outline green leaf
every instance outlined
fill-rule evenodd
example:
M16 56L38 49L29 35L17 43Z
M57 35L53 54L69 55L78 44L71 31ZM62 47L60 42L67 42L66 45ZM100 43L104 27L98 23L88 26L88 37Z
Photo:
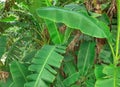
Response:
M80 73L78 72L77 72L73 74L64 80L63 82L66 87L70 87L70 85L74 84L79 78Z
M66 5L65 4L64 8L70 10L79 12L83 12L87 14L88 14L88 12L84 4L77 4L71 3Z
M22 61L27 62L31 62L32 60L31 56L32 57L35 56L35 55L37 51L37 50L32 49L32 51L24 53L25 55L23 59L22 60Z
M74 59L73 61L67 62L64 63L64 70L65 74L69 76L75 73L76 72L76 68L74 62L73 64Z
M64 57L57 53L63 53L65 52L65 48L60 46L54 46L46 45L42 47L36 54L32 61L32 63L29 67L29 70L34 72L34 73L28 76L28 79L32 80L24 85L26 86L24 87L50 87L50 83L53 83L54 79L55 81L55 76L57 73L53 68L53 67L56 68L60 68L61 63L62 63L63 58Z
M110 20L108 16L106 15L108 14L103 13L105 14L102 14L99 18L98 16L99 20L100 20L107 24L108 26L110 24Z
M30 12L33 16L34 20L38 22L41 22L41 19L39 19L35 9L41 8L39 7L51 6L51 4L50 0L27 0L27 4Z
M5 36L0 36L0 59L4 53L6 49L6 47L7 37Z
M53 87L67 87L63 84L63 80L64 78L59 74L61 73L58 73L56 79L55 83Z
M64 56L64 60L63 65L63 67L64 65L63 70L66 76L70 76L76 72L77 72L76 67L74 62L74 58L73 55L69 54L68 54Z
M112 2L110 1L105 2L107 3L102 3L101 5L101 9L102 11L109 7L110 3Z
M74 29L72 29L68 27L67 27L65 31L64 38L64 43L67 43L68 40L73 30Z
M90 78L85 81L86 87L94 87L95 81L96 81L95 77L91 76L87 77ZM91 79L91 77L92 77L92 78Z
M59 44L63 43L63 38L64 40L63 35L64 34L60 34L59 30L57 28L56 23L53 22L49 20L45 20L46 25L47 25L50 36L50 37L54 44Z
M99 57L103 62L107 63L112 64L113 60L111 54L111 49L110 51L109 46L105 45L103 48L103 50L102 48L99 54Z
M98 77L95 85L95 87L104 87L102 86L109 87L120 87L120 72L119 74L120 70L120 67L117 67L113 65L106 65L108 66L104 66L103 71L103 72L105 75L99 78Z
M78 54L78 58L77 65L78 69L81 73L83 75L87 75L88 69L91 68L94 62L95 52L95 43L91 42L85 42L80 45L80 49Z
M113 79L111 78L109 79L101 79L97 80L96 85L95 83L95 87L119 87L117 86L113 86Z
M94 72L95 72L96 79L98 79L105 76L105 73L104 75L103 70L104 66L102 65L96 65L95 68Z
M15 82L15 87L24 87L24 83L28 82L27 81L26 76L28 75L28 71L26 66L22 64L17 61L13 61L10 65L10 70L13 80L14 84Z
M76 85L72 85L71 87L82 87L80 85L74 84Z
M52 41L54 44L58 44L67 43L67 42L69 38L71 33L72 33L73 29L72 29L68 27L66 29L64 34L59 32L59 31L55 22L49 20L45 20L46 26L47 24L48 31L50 35L50 37Z
M83 13L72 11L67 10L55 7L44 7L46 8L41 8L37 10L38 15L42 18L50 20L54 22L59 22L63 23L69 27L71 28L78 29L83 33L94 37L105 38L109 38L110 40L111 35L109 29L109 27L105 24L103 22L99 21L98 20Z
M51 4L49 0L30 0L29 3L29 8L30 12L34 15L36 15L35 9L37 9L44 6L51 6Z

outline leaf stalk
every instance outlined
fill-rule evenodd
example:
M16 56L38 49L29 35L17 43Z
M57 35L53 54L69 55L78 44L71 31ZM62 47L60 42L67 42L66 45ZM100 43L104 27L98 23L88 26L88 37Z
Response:
M116 57L115 57L117 61L119 58L119 46L120 34L120 0L116 0L117 8L117 21L118 25L117 23L118 28L117 31L116 44Z

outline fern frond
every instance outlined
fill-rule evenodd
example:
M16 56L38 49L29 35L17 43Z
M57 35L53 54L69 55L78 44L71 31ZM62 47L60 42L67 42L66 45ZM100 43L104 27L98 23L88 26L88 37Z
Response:
M50 87L50 84L53 83L54 79L55 81L55 75L58 73L53 69L56 68L60 68L61 62L62 64L63 56L59 54L61 53L64 53L65 52L65 48L63 47L59 47L47 45L46 45L42 47L36 54L32 61L32 65L29 66L29 70L34 72L32 73L34 74L29 75L28 78L28 79L32 80L32 81L25 84L25 87Z

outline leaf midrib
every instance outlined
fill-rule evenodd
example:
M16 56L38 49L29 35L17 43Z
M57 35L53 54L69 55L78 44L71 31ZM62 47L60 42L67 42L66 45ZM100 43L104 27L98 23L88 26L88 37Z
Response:
M91 19L93 17L90 18L88 15L89 18L86 17L82 14L75 12L69 11L62 9L49 8L49 9L45 9L46 10L52 9L51 10L61 11L62 12L66 12L68 15L70 13L71 15L71 13L76 15L80 15L80 16L85 18L86 19L91 23L95 25L105 36L107 39L108 37L105 32L100 28L102 27L97 24L99 23L95 24L94 23ZM70 24L62 20L58 20L56 21L56 19L52 20L51 18L46 17L42 15L43 16L39 15L41 17L52 21L57 22L61 22L65 24L69 27L77 29L79 27L75 27L74 25L74 27L70 25L68 25ZM82 32L89 35L89 33L84 32L83 29L79 28ZM95 20L94 18L93 20ZM39 11L39 10L38 9L38 11ZM91 36L91 35L90 34L90 36Z
M49 58L53 51L54 51L55 47L53 47L53 50L52 48L48 55L40 71L40 73L39 73L35 83L34 87L37 87L37 82L38 84L39 79L42 79L40 77L42 73L47 62Z
M55 22L53 22L55 27L55 31L57 32L57 35L59 39L60 43L62 42L60 36L60 35L55 24Z
M17 62L16 61L16 66L17 64L18 68L20 71L26 82L27 82L27 79L26 79L24 74L21 68Z
M85 70L85 65L86 65L89 52L88 51L90 46L90 42L88 45L88 46L85 58L85 61L83 67L83 71L85 71L84 68Z

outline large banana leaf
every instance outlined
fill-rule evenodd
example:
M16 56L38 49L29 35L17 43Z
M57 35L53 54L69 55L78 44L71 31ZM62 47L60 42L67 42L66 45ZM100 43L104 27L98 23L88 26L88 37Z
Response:
M95 43L93 42L85 42L80 45L80 49L78 54L78 58L77 65L78 69L81 73L83 75L87 75L87 73L89 69L90 67L91 69L91 65L92 66L94 62L95 52ZM84 54L83 55L83 53L84 53Z
M26 66L22 64L17 61L13 61L10 65L10 71L13 79L14 85L14 87L24 87L24 83L28 82L27 81L26 77L28 73L27 67ZM12 87L13 87L13 86L12 85Z
M101 74L101 75L101 77L97 78L97 80L95 86L96 87L120 87L120 67L117 67L113 65L107 65L109 66L104 66L103 70L102 71L103 74L106 74L104 75ZM96 73L99 73L100 74L99 72Z
M55 7L44 7L46 8L41 8L37 10L38 15L42 18L50 20L54 22L60 22L65 24L69 27L71 28L78 29L83 33L94 37L105 38L109 38L109 40L111 36L110 34L109 27L104 23L100 21L81 12L82 13L78 12L80 13L77 12L64 9Z
M6 41L7 37L5 36L1 36L0 39L0 58L1 58L5 51L6 47L6 43L7 39Z
M32 61L32 63L29 67L29 70L35 72L27 77L29 78L27 79L31 79L32 81L25 84L25 87L50 87L50 83L51 83L55 80L55 76L57 73L53 68L53 67L55 68L59 68L62 62L63 58L64 57L59 54L58 55L58 51L60 53L64 53L65 51L64 47L59 47L47 45L46 45L44 46L39 50L35 56Z

